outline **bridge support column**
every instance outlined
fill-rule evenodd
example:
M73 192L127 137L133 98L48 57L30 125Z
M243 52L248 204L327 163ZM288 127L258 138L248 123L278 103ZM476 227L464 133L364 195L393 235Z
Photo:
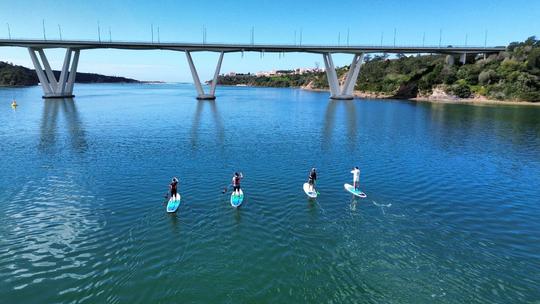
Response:
M460 53L460 60L461 64L465 65L466 63L467 55L466 53L462 53L461 55Z
M39 80L41 84L44 93L43 98L59 98L74 97L73 90L79 58L80 50L78 49L67 48L61 72L57 80L43 50L44 49L28 48L29 53ZM41 60L41 64L37 56L36 52L38 53Z
M323 53L323 57L325 65L327 78L328 80L331 94L330 98L333 99L348 100L353 99L353 92L360 70L363 60L364 54L355 54L346 77L344 83L340 86L335 67L330 53Z
M217 64L212 82L211 82L209 94L205 94L204 90L199 77L191 55L190 51L185 51L188 63L190 68L194 83L196 89L198 94L196 98L199 100L215 100L215 91L219 74L223 60L224 52L220 52L219 58Z

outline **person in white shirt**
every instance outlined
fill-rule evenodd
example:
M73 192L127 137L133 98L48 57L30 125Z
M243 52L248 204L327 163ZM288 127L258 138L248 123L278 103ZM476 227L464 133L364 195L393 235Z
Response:
M360 176L360 170L356 165L350 173L354 174L353 175L353 185L355 190L359 190Z

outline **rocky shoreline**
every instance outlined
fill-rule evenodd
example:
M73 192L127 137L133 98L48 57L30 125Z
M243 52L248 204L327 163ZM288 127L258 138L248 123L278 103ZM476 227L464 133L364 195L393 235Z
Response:
M445 93L442 89L436 88L431 95L421 95L415 98L403 99L387 94L374 92L356 91L356 89L353 93L354 98L367 99L397 99L421 102L441 103L458 104L474 104L478 105L485 104L515 105L540 106L540 103L514 100L493 100L489 99L484 96L474 96L470 98L460 98L456 96ZM328 92L328 89L321 89L306 86L298 88L303 90L319 92Z

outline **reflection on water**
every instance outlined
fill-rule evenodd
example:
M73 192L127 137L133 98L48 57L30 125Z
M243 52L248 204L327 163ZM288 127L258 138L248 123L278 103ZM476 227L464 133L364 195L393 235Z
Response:
M240 224L241 220L241 215L240 208L236 208L234 211L234 215L235 221L236 224Z
M170 213L172 214L167 214L171 219L170 218L171 228L171 234L178 235L180 231L180 224L178 218L177 213Z
M60 133L68 135L71 146L75 152L85 152L87 148L87 144L85 136L85 131L78 112L75 101L71 98L66 98L62 99L45 99L43 108L40 131L40 141L38 146L41 151L49 151L57 144L58 138L58 127L66 129L68 131ZM59 125L59 115L63 120L63 124Z
M537 161L540 156L540 147L536 144L536 140L540 135L540 116L532 114L538 111L538 107L508 106L492 106L444 104L431 103L421 105L429 108L433 132L430 133L432 140L447 149L457 148L472 145L476 150L488 153L504 153L508 149L514 149L518 154L526 150L535 155ZM491 146L497 150L487 151L485 146L473 144L488 136L499 144Z
M202 113L205 106L207 103L210 107L211 113L215 128L217 136L217 141L220 147L223 147L224 141L224 130L223 123L221 117L218 112L215 100L198 100L195 114L193 118L193 122L191 130L191 140L192 148L195 149L197 148L199 139L199 131Z
M347 132L348 144L349 149L353 149L356 145L357 133L357 116L355 104L355 100L329 100L326 110L324 119L324 123L322 135L322 141L323 149L327 150L332 144L331 138L334 131L334 127L336 116L336 112L338 105L342 105L343 110L346 112L345 119L347 128ZM340 121L344 121L341 118Z

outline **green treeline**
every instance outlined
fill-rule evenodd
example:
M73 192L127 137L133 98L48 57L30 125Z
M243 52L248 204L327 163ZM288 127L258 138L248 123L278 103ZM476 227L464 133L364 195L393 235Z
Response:
M481 96L496 100L512 100L540 102L540 41L533 36L523 42L513 42L502 52L490 55L486 58L482 55L474 56L468 56L465 64L460 63L459 55L452 56L440 55L408 56L399 53L396 59L389 60L386 54L372 56L367 54L354 90L371 93L375 93L398 98L410 98L428 96L436 89L441 90L450 95L462 98L477 97ZM245 74L233 76L220 76L217 84L230 85L244 84L254 86L285 87L307 87L315 89L328 89L328 84L325 72L313 72L300 75L291 73L277 76L264 76L258 77L251 74ZM336 69L341 80L348 70L348 66Z
M24 86L37 85L39 82L37 75L35 71L22 66L15 65L0 61L0 86ZM109 76L91 73L83 73L77 72L76 77L76 82L81 83L137 83L137 80L123 77ZM54 76L58 79L61 71L53 71Z
M20 86L37 85L38 81L35 71L19 66L14 65L0 61L0 86Z

